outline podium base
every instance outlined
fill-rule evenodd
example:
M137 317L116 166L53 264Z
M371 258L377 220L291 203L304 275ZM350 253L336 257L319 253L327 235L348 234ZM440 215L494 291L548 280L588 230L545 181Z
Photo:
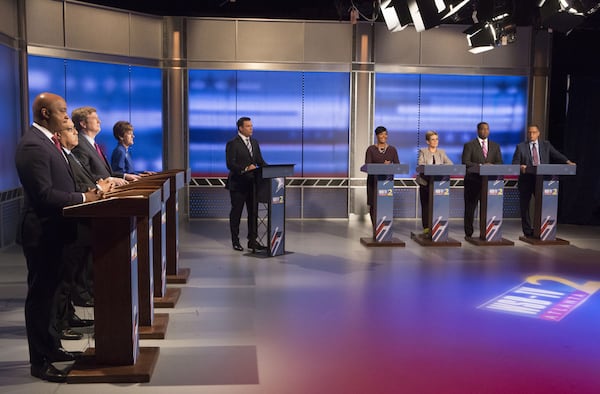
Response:
M164 297L154 297L154 308L174 308L180 297L181 293L181 288L167 288Z
M85 351L82 358L75 361L74 365L67 377L67 383L71 384L84 383L145 383L149 382L158 358L160 347L141 347L137 361L134 365L114 366L97 364L95 357L95 348L89 348Z
M166 278L168 285L169 283L174 284L186 284L189 278L191 272L190 268L182 268L178 269L177 274L167 274Z
M364 237L360 238L361 245L362 244L368 247L405 247L405 242L402 241L397 238L392 237L391 241L387 241L381 242L374 241L372 237Z
M470 243L477 246L514 246L514 242L506 239L505 238L501 238L501 240L497 241L487 241L478 237L465 237L465 240Z
M434 241L429 237L419 233L417 234L411 232L411 238L420 245L426 247L460 247L463 245L458 241L449 237L448 237L447 241Z
M139 339L165 339L166 331L169 320L169 314L163 313L159 313L154 315L153 324L152 326L139 326Z
M570 242L566 240L560 238L556 238L553 240L542 240L538 238L531 238L523 236L520 236L519 239L524 242L529 244L536 245L545 245L543 246L552 245L570 245Z

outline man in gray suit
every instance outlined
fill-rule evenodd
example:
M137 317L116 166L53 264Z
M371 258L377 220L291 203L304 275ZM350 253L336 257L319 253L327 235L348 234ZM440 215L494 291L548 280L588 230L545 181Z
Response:
M540 131L537 125L533 124L528 126L527 131L527 141L522 142L517 145L512 160L512 164L518 164L521 168L521 172L519 176L518 185L520 204L521 220L523 232L526 237L533 237L533 231L530 214L530 202L535 190L535 175L525 173L527 166L555 163L556 164L575 164L553 147L549 141L539 141Z
M79 161L94 177L96 181L100 179L107 179L116 186L120 186L125 184L129 181L134 181L139 179L140 175L130 174L114 173L104 153L95 141L96 137L101 130L101 122L94 107L81 107L72 111L71 118L79 135L79 144L74 148L72 153L76 156Z

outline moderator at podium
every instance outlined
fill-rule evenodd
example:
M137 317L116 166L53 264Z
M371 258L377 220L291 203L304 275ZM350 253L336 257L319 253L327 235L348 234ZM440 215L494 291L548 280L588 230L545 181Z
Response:
M226 162L229 172L226 187L230 191L231 207L229 218L232 243L233 250L243 251L239 238L239 231L241 215L245 203L248 216L248 249L264 250L265 246L259 244L257 240L257 203L254 199L253 193L255 178L255 169L267 165L262 156L258 141L252 137L253 131L253 125L250 117L240 117L237 122L237 135L226 144Z
M536 176L532 174L527 174L526 171L527 166L535 166L541 164L568 164L575 165L568 158L553 147L549 141L539 141L540 132L539 127L534 124L530 124L527 129L527 140L518 144L513 155L512 164L520 165L521 169L518 181L518 185L520 204L521 221L523 232L525 237L533 237L533 231L530 214L530 203L535 191Z
M388 137L388 130L383 126L377 126L374 132L376 136L377 142L367 148L365 158L365 164L375 163L384 164L399 164L399 160L397 150L392 146L387 143ZM377 177L374 175L368 175L367 180L367 204L369 205L369 209L372 225L374 228L376 219L375 214L375 206L377 187Z
M449 159L444 150L438 148L439 142L439 137L437 132L432 130L428 130L425 135L427 146L419 149L418 156L417 165L437 165L453 164L453 162ZM429 210L429 183L426 178L420 174L416 177L416 181L420 186L419 190L420 204L421 202L423 234L426 235L430 235L429 222L429 216L431 213Z

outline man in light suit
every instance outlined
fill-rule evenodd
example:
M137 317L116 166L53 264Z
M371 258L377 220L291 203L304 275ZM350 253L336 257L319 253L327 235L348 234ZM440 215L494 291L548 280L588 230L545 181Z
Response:
M116 186L120 186L125 184L129 181L134 181L140 178L137 174L117 173L113 172L109 163L104 153L95 141L96 136L101 132L101 122L94 107L81 107L72 111L71 118L79 134L79 144L73 149L73 153L85 168L94 176L96 181L100 179L108 179Z
M72 172L66 159L53 137L53 133L65 128L69 119L65 100L60 96L49 93L42 93L34 99L32 110L34 123L23 135L17 147L15 158L16 169L24 192L24 206L17 237L23 248L28 270L28 290L25 305L25 319L32 376L42 379L57 382L65 381L66 373L53 366L52 362L73 360L76 355L61 348L61 335L56 322L57 308L56 297L61 280L62 264L62 254L66 244L73 241L77 236L75 222L62 216L62 207L89 201L96 201L99 197L95 191L77 192Z
M266 164L261 153L258 141L252 138L253 130L252 120L248 117L241 117L237 122L237 135L226 144L226 162L229 173L226 187L230 192L231 203L230 220L230 227L233 250L244 251L239 241L239 228L242 211L245 203L248 216L248 249L261 250L266 248L257 242L257 203L254 199L253 194L255 178L255 169Z
M530 203L535 191L535 175L526 173L527 166L543 164L575 164L553 147L549 141L539 141L540 131L537 125L533 124L528 126L527 131L527 141L522 142L517 145L513 156L512 163L520 165L521 171L518 181L518 186L520 202L521 221L523 232L526 237L533 237L533 232L530 214Z
M474 216L477 205L480 202L482 181L476 170L479 166L487 164L503 164L500 145L488 139L490 132L488 123L484 122L480 122L477 126L477 131L478 137L464 144L462 155L462 164L466 164L466 173L464 179L464 200L465 204L464 221L464 229L466 239L472 237Z

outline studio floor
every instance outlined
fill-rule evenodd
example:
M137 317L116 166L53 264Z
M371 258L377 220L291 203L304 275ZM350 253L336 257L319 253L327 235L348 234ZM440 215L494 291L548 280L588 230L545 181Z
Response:
M409 239L410 232L419 230L417 220L397 220L394 224L395 235L406 243L406 247L366 248L358 240L371 234L369 225L361 219L287 221L286 255L268 258L232 250L226 220L180 221L180 267L192 269L175 308L156 310L170 316L165 340L141 340L141 346L160 346L160 355L150 382L141 384L54 384L30 377L23 311L26 290L26 267L21 251L17 246L0 251L0 393L183 393L248 394L445 393L564 393L600 393L600 227L559 225L558 236L572 242L567 246L533 246L518 240L521 225L515 219L504 222L504 237L515 242L514 246L482 247L463 242L461 220L450 221L450 236L462 242L462 247L423 247ZM68 350L84 350L94 343L88 331L82 341L63 341ZM93 309L79 309L80 317L93 318Z

